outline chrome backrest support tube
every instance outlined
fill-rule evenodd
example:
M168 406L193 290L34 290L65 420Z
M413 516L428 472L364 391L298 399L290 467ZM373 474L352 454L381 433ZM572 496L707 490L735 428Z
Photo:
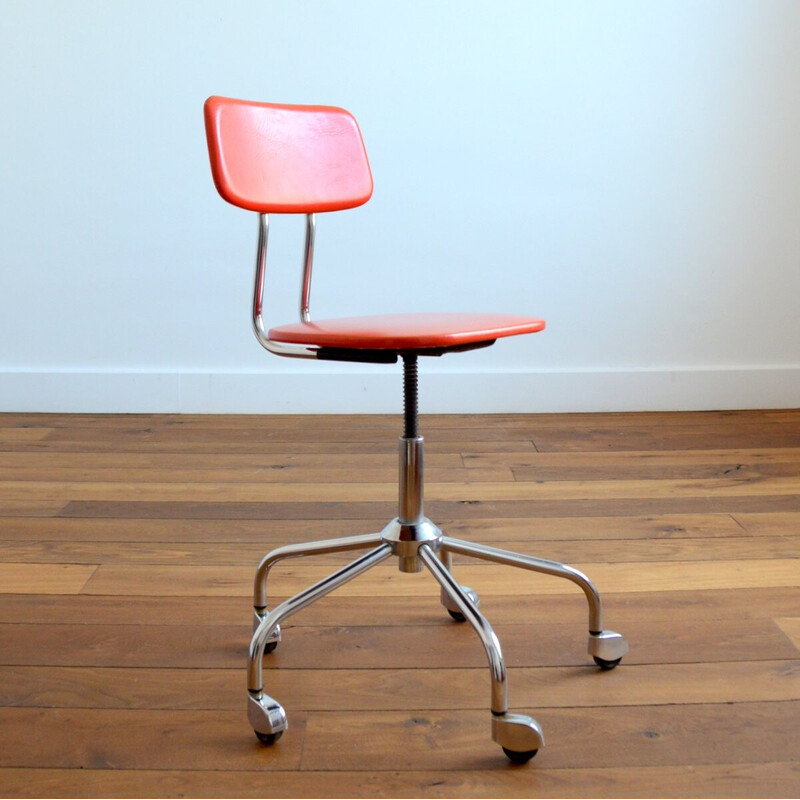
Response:
M316 223L315 214L311 213L306 215L306 226L303 271L300 310L300 317L301 321L306 323L311 321L310 312L310 296Z
M265 289L265 280L269 225L268 215L261 213L259 217L258 237L252 311L252 319L255 335L261 345L271 353L282 356L298 358L317 358L318 347L287 344L270 340L263 319L263 305ZM310 286L310 266L308 276ZM313 233L312 235L312 250L313 248Z
M255 277L254 286L252 315L254 331L260 342L267 338L262 315L265 284L266 261L268 245L269 225L269 216L263 213L258 215L259 219Z

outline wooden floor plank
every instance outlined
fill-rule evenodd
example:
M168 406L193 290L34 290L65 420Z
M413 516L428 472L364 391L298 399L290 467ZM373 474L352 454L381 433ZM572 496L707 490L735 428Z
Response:
M223 524L217 519L202 519L122 517L62 517L7 517L0 526L0 540L42 541L177 542L254 542L277 545L381 530L389 520L384 517L356 519L226 519ZM503 541L534 542L538 540L619 540L736 537L754 539L759 536L791 536L800 529L800 513L737 515L737 519L726 513L690 513L633 516L579 517L496 518L489 520L454 520L444 526L447 535L490 543Z
M744 763L800 760L800 740L797 736L800 701L789 702L678 706L565 708L537 710L537 720L550 733L549 742L536 757L536 769L564 769L573 763L575 749L580 752L583 767L669 766L675 769L706 763ZM301 769L324 770L380 770L391 764L393 769L496 769L503 754L486 747L491 715L472 711L420 712L412 709L408 711L360 713L358 728L350 723L346 712L319 712L308 716ZM768 744L762 734L763 729L777 734L775 741Z
M170 473L191 473L196 477L224 470L235 482L252 475L266 480L277 479L284 473L307 475L317 470L336 471L346 470L359 471L378 470L396 467L397 450L389 445L383 454L355 453L300 454L292 451L291 444L287 442L286 453L229 453L220 448L221 452L184 454L180 453L119 452L114 450L107 452L87 452L79 454L47 451L37 452L13 450L0 451L0 467L9 474L27 471L33 475L32 480L49 480L49 474L75 475L80 480L97 473L113 473L118 479L131 480L132 475L153 471L168 480ZM426 454L426 470L468 470L461 455L457 453ZM487 463L486 468L475 467L477 472L499 472L507 477L513 461L505 470L501 465Z
M128 542L161 542L167 547L176 542L259 542L264 544L264 552L273 547L283 544L344 536L381 530L388 521L386 517L356 519L342 518L334 520L328 519L226 519L182 518L173 516L168 518L118 517L9 517L0 523L0 540L35 541L86 541L119 543ZM728 530L741 529L729 520Z
M791 587L800 586L800 558L732 560L728 561L600 563L571 565L589 575L601 591L612 586L615 592L665 591L678 590L689 585L696 589L757 588L782 586ZM254 570L247 567L229 567L142 565L100 565L82 590L87 594L176 595L251 595ZM381 595L406 597L429 591L426 584L432 580L428 574L410 575L400 574L393 563L376 567L336 590L338 595L375 597ZM500 565L468 564L458 568L459 580L487 595L507 593L511 568ZM515 590L519 595L544 595L574 593L575 587L571 582L516 569L513 574ZM292 565L282 568L281 582L275 588L283 596L297 593L332 573L331 566Z
M203 625L199 622L195 626L65 625L58 626L14 624L0 625L0 665L27 665L122 666L189 668L240 668L246 659L251 630L248 617L239 626ZM381 625L379 613L371 625L330 627L309 625L295 627L287 623L281 645L265 662L270 668L339 669L380 668L437 669L457 666L486 668L486 655L476 636L468 627L454 624L440 609L432 609L438 623L418 628ZM752 659L754 651L764 660L793 659L798 653L791 641L772 619L740 620L686 620L681 629L665 639L661 631L641 621L626 621L625 636L634 644L625 664L692 663L706 661L717 663ZM592 663L587 656L587 622L584 610L583 618L569 624L553 624L546 621L495 624L508 667L565 665L579 668ZM491 604L487 604L487 616L491 617Z
M40 441L52 433L52 429L46 428L31 428L7 426L2 426L0 429L0 447L17 444L25 442Z
M9 481L0 484L0 501L12 499L42 502L97 501L134 502L142 498L163 503L198 502L260 503L394 502L398 493L395 482L259 483L170 482L94 481ZM478 502L563 501L609 499L648 499L696 497L742 497L753 498L800 494L800 475L734 479L724 478L690 479L535 481L428 483L425 496L432 501L472 503Z
M68 767L80 769L195 769L199 763L215 769L296 769L300 761L305 722L303 713L293 714L294 735L283 742L280 749L262 747L247 727L242 725L242 711L209 711L5 708L0 711L0 767ZM24 749L15 745L22 740L26 743Z
M475 798L518 797L566 798L575 797L620 798L637 797L688 797L731 798L794 797L799 768L797 764L780 762L771 764L704 765L682 770L658 767L606 769L538 770L514 770L443 772L338 772L335 786L331 786L330 772L271 772L268 786L264 785L263 774L253 771L222 772L207 770L176 771L74 770L37 770L13 769L0 771L0 780L13 797L59 797L63 796L141 798L170 796L207 798L236 797L360 798L385 797Z
M648 470L663 467L671 471L674 467L682 467L689 471L696 466L720 468L721 473L735 475L730 469L742 466L785 464L796 465L800 458L800 447L770 448L718 448L709 447L701 450L632 450L600 452L593 451L563 452L556 451L516 453L500 452L464 453L463 466L472 469L543 469L584 470L597 469L602 473L603 469L617 470L634 469Z
M0 594L0 622L18 624L110 624L137 626L192 626L201 621L204 626L238 626L249 622L252 611L252 598L215 596L17 595ZM772 620L792 616L800 606L800 587L769 587L756 589L691 590L686 591L625 593L604 592L603 601L608 619L616 624L646 620L654 625L668 626L679 619L700 617L703 621L728 620ZM372 625L403 627L440 626L443 613L436 595L403 598L401 606L389 598L376 602L376 598L343 596L333 593L304 613L295 615L290 623L295 627L329 625L334 627ZM535 622L583 624L586 618L586 604L581 592L570 595L549 595L546 599L547 617L540 618L540 601L533 598L526 600L514 595L495 595L484 609L493 624L520 622L529 616Z
M800 652L800 617L778 617L775 621L788 637L792 640Z
M97 569L96 565L17 563L0 563L0 593L25 594L73 594L82 591L91 577Z
M17 482L27 487L34 483L52 487L61 484L71 488L66 491L72 496L77 484L86 484L94 494L98 487L113 484L129 484L134 482L151 486L156 484L188 486L201 481L205 484L220 486L235 484L265 487L271 484L308 485L315 486L326 483L339 484L373 484L394 486L398 469L393 459L385 459L382 466L374 468L336 468L328 467L316 469L289 467L285 468L183 469L130 468L121 467L88 471L84 468L70 469L45 469L34 467L21 469L16 467L0 468L0 480L7 484ZM506 482L515 480L510 469L506 475L501 469L483 470L469 470L462 467L426 469L427 478L433 483ZM13 494L25 494L25 490ZM774 475L781 474L775 469Z
M65 503L57 498L52 500L31 497L22 499L8 498L0 504L0 520L5 517L29 517L33 518L55 516L64 509Z
M412 707L406 711L361 713L355 726L351 712L317 712L309 715L293 714L294 727L274 748L262 748L241 722L242 711L216 711L0 708L0 766L88 769L194 769L198 764L220 770L290 769L299 765L300 770L352 771L435 770L495 770L504 766L504 754L489 740L490 716L486 711L421 712ZM572 751L579 750L584 767L689 766L710 763L768 763L800 760L800 744L796 736L800 702L693 705L690 719L682 706L604 707L541 710L537 717L557 744L548 744L537 757L538 769L565 769L572 763ZM769 742L762 734L764 728L781 735ZM125 736L110 736L109 731L125 731ZM11 746L24 739L26 748Z
M501 767L491 770L436 771L337 771L333 781L330 772L270 771L268 783L260 771L177 770L61 769L0 769L0 783L12 797L84 797L139 798L162 797L233 798L295 797L300 798L373 798L378 797L425 798L567 798L582 797L615 798L665 797L672 798L795 798L800 771L798 762L773 762L766 764L732 764L696 765L679 769L671 767L650 767L545 769Z
M800 495L795 493L731 496L720 492L717 496L708 494L629 498L547 499L494 501L486 500L430 500L425 503L428 516L447 528L455 522L471 521L474 525L483 520L516 519L534 520L550 517L568 518L704 514L725 513L735 515L741 513L800 513ZM238 520L323 520L335 522L339 520L376 520L379 524L396 515L396 501L293 501L235 502L231 501L83 500L72 500L60 506L54 501L49 504L59 508L58 516L70 518L104 518Z
M627 428L622 437L618 426L573 425L568 421L560 426L539 429L534 436L535 447L539 452L552 451L620 451L673 450L677 451L711 449L797 448L800 444L800 423L795 419L783 424L768 421L764 419L744 422L731 418L727 423L718 419L698 422L683 429L679 426L663 426L658 424L658 419L643 419L639 426L634 425Z
M54 563L120 565L138 564L157 565L194 565L245 566L253 570L269 549L264 543L242 542L220 544L215 542L175 542L170 546L157 542L103 542L30 540L20 541L0 541L0 560L6 563ZM651 561L736 561L760 559L800 558L800 546L794 538L784 535L753 537L740 536L737 531L735 538L685 538L660 541L655 540L543 541L523 547L530 554L568 563L581 559L619 563ZM301 563L308 566L329 565L329 571L352 560L355 554L346 552L305 557ZM492 547L515 551L522 550L518 541L491 540ZM454 556L454 564L475 563L467 556Z
M796 660L710 663L667 663L627 665L625 670L601 673L591 664L567 667L515 667L509 676L515 707L534 713L540 708L722 703L800 700L800 653ZM227 668L76 667L44 666L0 666L0 705L24 707L216 710L244 708L240 666ZM416 707L426 710L477 709L488 706L488 669L479 667L398 668L323 669L282 667L266 671L266 690L286 705L302 711L361 711L396 710L405 708L412 693Z

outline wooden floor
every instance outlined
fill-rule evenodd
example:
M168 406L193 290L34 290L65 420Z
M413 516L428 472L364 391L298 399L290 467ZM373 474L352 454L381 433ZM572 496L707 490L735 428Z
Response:
M245 687L253 569L266 550L283 543L378 531L395 515L397 418L0 415L0 797L795 797L800 795L800 410L737 413L425 417L428 515L449 534L570 563L589 573L605 598L606 625L625 634L632 650L615 672L599 672L586 654L587 611L582 593L568 582L485 563L456 560L456 575L481 594L481 606L504 644L512 709L537 717L548 744L527 766L513 766L490 739L489 678L485 655L472 629L449 621L431 577L382 565L290 619L265 672L266 690L286 707L291 728L272 749L258 745L247 722ZM272 595L285 598L345 562L339 555L285 562L273 571Z

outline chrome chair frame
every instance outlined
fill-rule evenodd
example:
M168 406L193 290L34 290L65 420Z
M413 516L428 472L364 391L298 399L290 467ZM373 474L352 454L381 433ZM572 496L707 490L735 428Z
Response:
M398 514L381 532L282 546L265 555L257 568L254 584L254 629L249 648L248 687L248 718L258 738L267 745L276 742L288 727L287 715L279 703L263 691L263 656L275 649L281 638L280 625L290 616L394 555L398 558L399 571L411 573L427 568L441 588L440 602L456 621L468 621L484 645L491 676L491 735L512 761L526 762L545 744L541 726L530 716L509 712L506 668L500 643L488 620L480 613L478 594L457 582L451 572L453 553L568 579L582 588L589 605L588 652L602 669L613 669L629 649L623 635L603 628L602 604L597 589L585 574L564 564L445 536L423 513L424 440L418 432L417 353L403 351L404 381L404 434L399 440L399 481ZM273 566L284 559L357 550L369 551L270 610L267 597L268 577ZM260 214L253 307L253 324L258 341L270 352L283 356L307 358L325 357L317 347L283 344L269 340L262 316L268 234L268 215ZM310 292L316 217L310 213L307 218L300 309L301 321L310 321Z

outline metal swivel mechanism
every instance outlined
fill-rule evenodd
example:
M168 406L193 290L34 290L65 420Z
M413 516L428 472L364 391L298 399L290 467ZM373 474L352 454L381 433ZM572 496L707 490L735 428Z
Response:
M266 744L276 743L288 726L286 714L278 702L263 692L262 658L277 647L281 637L280 624L288 617L393 555L397 557L400 572L417 572L426 567L441 586L441 603L456 621L469 623L478 635L486 651L491 678L491 735L513 762L526 763L545 745L541 726L531 716L508 712L506 669L500 643L490 624L480 612L478 596L473 590L458 583L450 572L452 554L458 554L565 578L577 584L584 591L589 607L589 628L588 651L598 666L605 670L614 668L629 649L626 640L618 633L603 629L601 602L595 586L583 573L563 564L447 537L423 513L423 440L418 431L418 394L417 353L403 352L404 380L404 430L399 442L399 514L379 533L360 535L277 548L262 560L256 574L254 592L254 630L249 649L248 692L248 717L259 740ZM269 571L280 560L308 555L338 552L350 550L368 551L346 566L268 611L266 588Z

